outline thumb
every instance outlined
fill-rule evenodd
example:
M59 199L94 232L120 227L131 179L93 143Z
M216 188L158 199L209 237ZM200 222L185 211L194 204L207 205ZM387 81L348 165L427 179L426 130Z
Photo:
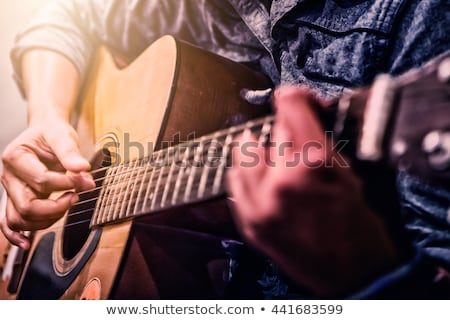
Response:
M78 141L78 136L75 130L69 125L63 127L64 129L60 130L56 130L51 133L46 139L51 148L53 152L56 156L61 164L67 171L74 172L79 172L86 171L90 170L90 164L81 154Z

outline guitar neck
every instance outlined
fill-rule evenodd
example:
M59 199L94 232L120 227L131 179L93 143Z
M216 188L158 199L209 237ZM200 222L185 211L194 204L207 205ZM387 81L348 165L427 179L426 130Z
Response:
M219 131L213 133L194 140L182 143L172 147L156 151L144 158L117 165L109 168L106 173L94 215L91 221L91 227L120 221L146 214L150 214L174 207L202 201L225 194L225 172L231 163L231 154L235 137L249 130L261 140L265 141L271 130L273 123L273 116L267 116Z
M440 57L424 67L399 78L392 78L385 76L378 78L370 88L359 89L343 95L325 112L318 112L324 128L333 132L335 138L349 141L350 148L345 152L357 161L383 162L397 169L406 170L424 177L430 180L445 181L450 178L450 119L448 115L449 101L449 90L448 79L443 79L441 74L446 72L450 75L450 60ZM115 222L173 207L197 202L225 194L224 182L226 169L230 164L231 151L235 137L247 130L258 136L261 141L266 141L274 121L273 116L268 116L204 136L198 139L155 152L144 158L115 166L108 169L91 223L91 227Z

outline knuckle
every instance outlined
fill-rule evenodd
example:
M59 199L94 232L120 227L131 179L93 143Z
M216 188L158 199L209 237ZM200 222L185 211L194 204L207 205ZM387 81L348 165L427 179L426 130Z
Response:
M41 174L37 176L36 176L32 179L33 189L41 193L43 193L48 190L49 186L49 181L45 174Z
M15 206L17 211L23 219L26 219L31 218L29 217L33 215L32 207L30 202L22 202L18 203L15 203ZM11 217L12 218L15 216Z
M1 157L1 159L3 163L5 166L9 164L10 162L11 164L12 158L12 153L9 149L8 147L3 153Z
M74 128L70 126L68 128L68 132L67 132L69 137L76 142L78 141L78 135Z

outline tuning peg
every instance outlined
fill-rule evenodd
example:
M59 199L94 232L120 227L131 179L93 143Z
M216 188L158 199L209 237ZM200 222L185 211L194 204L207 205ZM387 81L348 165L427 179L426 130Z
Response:
M422 142L422 150L428 154L428 160L430 167L434 170L440 171L448 169L450 166L450 132L443 132L435 130L428 133L424 138Z

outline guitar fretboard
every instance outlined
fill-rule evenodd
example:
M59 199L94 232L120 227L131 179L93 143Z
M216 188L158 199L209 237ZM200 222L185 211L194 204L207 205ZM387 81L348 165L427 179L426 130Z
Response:
M221 130L206 136L165 149L157 151L143 158L108 168L91 222L92 227L129 219L141 215L148 214L182 205L198 202L224 194L225 171L231 164L231 155L233 147L240 147L234 144L236 136L250 130L262 142L266 140L271 130L273 123L273 116L268 116L236 126Z

